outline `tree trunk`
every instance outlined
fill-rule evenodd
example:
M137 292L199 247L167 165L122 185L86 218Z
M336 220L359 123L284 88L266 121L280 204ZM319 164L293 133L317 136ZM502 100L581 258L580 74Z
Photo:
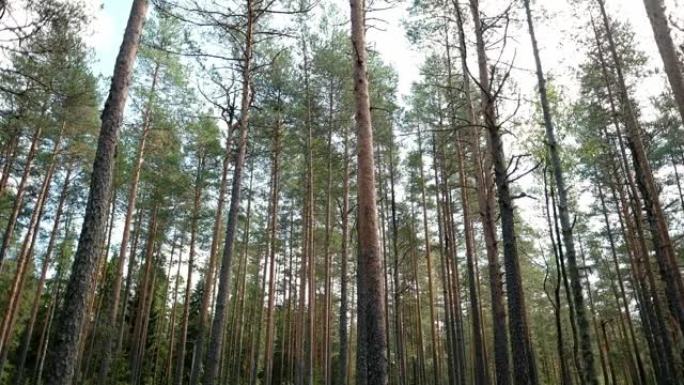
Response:
M107 219L107 209L112 181L115 152L133 67L148 6L147 0L134 0L121 47L117 59L108 98L101 116L102 124L93 169L90 190L82 227L71 275L65 294L65 303L59 314L55 327L55 340L47 361L46 376L46 385L70 385L74 374L78 351L81 340L81 329L88 316L87 307L93 295L94 282Z
M338 361L339 359L339 369L337 375L338 380L336 385L347 385L348 381L347 374L348 363L347 359L349 347L348 326L348 295L347 283L348 275L349 233L349 161L349 136L348 129L345 125L344 134L344 153L343 200L341 212L342 222L342 238L340 268L340 298L339 331L339 341L340 347Z
M207 333L210 326L210 302L213 297L216 270L218 257L218 253L221 224L225 202L228 179L228 170L230 163L230 154L232 145L233 121L232 117L226 121L229 128L225 147L226 149L223 157L221 179L219 188L217 205L212 233L212 239L209 258L203 284L202 300L200 307L200 321L198 331L197 339L195 343L195 351L190 378L190 385L195 385L199 384L201 378L204 365L205 342Z
M472 139L469 146L472 153L477 192L480 220L482 224L487 256L492 312L494 344L494 355L496 378L496 385L510 385L510 368L508 346L508 335L506 327L506 314L500 265L498 258L498 248L496 234L494 198L493 190L494 186L491 173L491 165L482 159L480 148L480 134L478 126L479 119L473 108L467 59L466 40L463 25L463 20L461 8L455 1L454 6L457 13L457 22L461 55L461 69L463 73L463 87L466 100L466 110L468 121L473 126Z
M473 357L474 385L489 385L489 377L485 363L484 344L482 332L482 323L480 319L479 304L474 260L475 246L475 240L470 215L470 207L468 193L468 182L466 177L464 168L465 158L462 147L463 135L457 135L457 158L463 218L465 236L467 273L469 289L470 309L470 314L472 330Z
M367 72L367 58L365 38L365 15L364 2L357 0L350 0L351 18L351 37L353 53L354 90L357 132L357 146L358 168L357 180L358 200L358 289L359 335L357 347L358 354L357 385L385 385L388 381L385 328L383 272L378 235L374 156Z
M129 357L131 370L130 379L130 384L135 385L140 382L145 349L147 317L149 307L148 303L152 301L153 280L155 263L154 258L158 224L158 207L156 201L149 221L147 239L145 249L145 263L140 282L138 292L138 302L134 321L133 334L131 340L131 351Z
M277 242L278 211L280 172L280 160L281 138L280 128L281 124L280 116L279 115L274 129L272 142L271 191L269 202L269 212L268 239L269 277L267 323L266 346L264 359L265 365L265 377L264 384L271 385L273 380L274 340L275 317L274 312L276 290L275 286L276 280L275 262Z
M547 174L545 169L543 176L544 185L544 189L546 216L550 241L554 257L554 261L556 270L556 281L552 303L554 310L554 314L556 334L556 343L558 352L560 369L560 385L573 385L572 376L568 367L568 362L566 357L561 316L561 301L560 297L561 275L561 262L559 247L554 238L554 228L551 216L551 204L549 198L549 194L547 182Z
M399 366L398 379L398 384L403 385L408 379L407 374L405 352L403 334L403 321L402 323L403 314L401 295L402 291L399 272L398 228L397 221L395 190L394 161L393 148L394 145L393 130L390 126L389 161L390 207L391 217L392 245L393 269L394 325L396 352L396 360Z
M119 350L114 345L116 341L114 330L118 316L124 268L127 255L131 224L135 210L140 176L144 160L146 140L150 130L152 107L153 100L159 76L160 65L158 61L154 68L150 92L143 115L143 124L138 144L136 158L133 169L128 197L128 202L123 227L123 231L112 289L112 298L108 305L108 312L104 327L105 333L103 352L98 378L99 383L106 384L112 360L112 350Z
M546 83L538 48L529 0L525 0L524 4L527 18L527 23L535 61L538 89L546 134L547 146L550 157L552 169L558 194L558 210L568 267L574 305L573 309L579 331L580 349L581 353L580 370L584 385L599 385L594 365L590 327L585 307L582 287L576 255L572 225L570 218L564 172L561 165L560 152L552 119L551 110L547 96Z
M627 320L629 336L630 359L635 359L637 370L637 384L644 384L646 377L637 343L636 333L635 333L630 309L620 268L617 255L615 242L610 221L608 217L608 212L602 187L599 183L598 188L598 193L601 204L604 219L606 227L606 231L611 251L613 266L615 270L622 300L623 312Z
M211 331L210 345L208 350L204 385L215 385L219 374L219 365L223 349L224 331L226 320L226 305L228 300L235 233L240 205L240 195L243 167L246 155L249 123L250 104L252 99L251 84L252 50L255 17L252 0L247 0L247 20L243 53L242 76L241 112L239 120L240 134L234 168L231 192L231 203L229 208L222 262L219 277L219 285L215 309L215 314Z
M205 154L198 154L198 161L197 172L195 180L193 207L190 220L190 248L189 253L183 316L181 323L179 346L179 351L177 361L175 384L180 385L185 382L184 377L185 356L186 352L188 324L189 322L189 310L192 291L192 278L196 249L197 227L200 214L202 193L203 176L205 165Z
M525 300L518 255L515 225L514 208L510 190L507 167L500 127L497 121L496 110L496 100L490 89L489 72L483 37L483 28L480 20L478 0L470 0L476 35L479 76L479 82L481 89L482 109L484 117L484 124L488 132L488 143L494 165L495 177L501 221L504 261L508 299L510 344L511 354L515 358L513 362L513 377L515 385L536 385L538 381L534 369L534 359L529 337Z
M425 248L425 254L427 263L428 285L430 312L431 334L431 348L433 364L433 384L436 385L440 384L439 376L440 372L440 364L438 356L438 340L436 328L436 320L434 290L432 268L431 245L427 216L426 189L427 182L424 171L423 158L422 139L419 127L417 135L420 167L421 189L421 201Z

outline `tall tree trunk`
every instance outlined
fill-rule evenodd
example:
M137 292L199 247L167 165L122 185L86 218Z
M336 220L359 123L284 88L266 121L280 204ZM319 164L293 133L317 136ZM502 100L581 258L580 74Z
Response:
M154 256L158 225L158 214L159 210L156 201L149 220L147 239L145 249L145 263L138 288L138 301L135 316L131 341L131 350L129 357L131 370L130 379L130 384L135 385L139 383L142 374L144 354L146 343L145 333L149 303L153 300L152 295L155 259ZM188 284L192 280L188 276ZM193 253L191 245L191 254Z
M491 93L488 66L483 35L484 31L480 20L479 9L479 0L470 0L471 10L475 28L479 74L479 84L481 88L482 109L484 117L484 124L488 132L488 142L494 166L499 208L501 219L501 225L506 282L508 298L510 346L512 356L516 358L513 362L513 377L515 385L536 385L538 381L534 367L534 357L530 342L523 286L518 255L513 202L511 195L505 156L501 134L501 127L497 121L495 96Z
M633 247L628 249L634 252L634 265L639 270L636 274L641 290L645 324L650 324L652 338L649 342L656 376L659 381L671 381L672 377L671 373L674 366L670 335L661 312L662 307L654 285L649 282L652 278L648 250L643 234L642 206L639 202L639 191L644 192L642 184L635 181L630 168L618 118L619 114L613 96L609 79L607 62L604 57L598 30L592 17L592 25L597 44L597 49L604 81L612 114L612 122L615 127L617 138L617 143L620 150L618 160L628 188L629 204L622 187L618 188L624 212L622 217L625 223L626 233L631 235L631 240L625 234L625 239L631 241ZM610 49L618 75L618 80L621 96L624 101L626 91L620 63L614 44L610 44ZM630 103L625 106L628 115L625 120L625 126L633 126L637 124ZM656 260L662 261L663 257L661 251L657 245L658 234L653 235L654 227L651 227L656 255ZM607 15L603 6L603 2L599 1L605 27L609 25ZM671 287L674 282L667 281L665 285L668 298L676 288ZM619 173L616 164L612 163L612 177L619 178ZM639 168L634 157L635 176L639 179ZM653 217L647 208L647 216L651 225L653 225ZM606 27L609 43L612 42L611 30ZM628 211L630 206L634 217L630 219ZM630 150L635 154L633 143ZM605 135L608 141L607 131ZM635 187L638 183L640 188ZM622 182L613 182L617 184Z
M190 221L190 245L186 283L183 315L180 332L179 347L176 370L175 384L180 385L185 382L184 377L184 371L188 329L190 305L192 290L192 276L194 269L194 263L196 251L196 247L197 229L201 206L203 177L206 154L198 154L198 160L197 171L195 179L193 206Z
M461 62L461 69L463 73L463 90L466 101L466 112L469 123L474 126L472 130L472 136L469 147L472 152L479 210L483 231L487 256L493 326L494 346L495 375L497 385L509 385L511 380L508 346L508 335L506 327L506 314L498 251L495 220L496 214L494 204L494 183L492 179L490 164L482 159L480 147L479 116L474 111L470 86L470 81L467 60L467 48L461 9L457 2L453 3L457 13L457 21Z
M559 248L554 238L554 229L553 222L551 218L551 204L549 198L549 191L547 181L547 173L544 169L543 179L544 183L544 189L546 216L550 241L553 253L556 272L556 281L552 303L554 310L554 314L556 334L556 343L559 359L561 385L572 385L573 381L572 376L568 367L568 361L566 357L561 316L561 301L560 297L561 275L561 260Z
M271 385L273 380L274 342L275 316L274 311L276 291L275 285L276 279L275 263L277 242L278 211L280 172L280 160L281 138L280 127L282 123L279 115L273 132L272 145L271 188L271 192L269 200L269 214L268 235L269 281L268 298L267 325L266 344L264 360L265 364L265 377L264 384Z
M179 250L178 263L174 281L173 299L170 314L169 329L167 334L169 335L169 350L166 363L165 372L165 383L169 384L171 381L174 351L175 351L176 319L180 278L185 237L183 233L180 236L181 238Z
M137 210L133 240L130 250L130 257L128 260L126 283L123 292L122 310L118 327L118 340L116 345L118 348L117 354L120 353L123 348L123 344L125 333L128 331L127 318L129 311L129 301L132 288L134 284L135 272L137 268L136 263L136 254L143 226L143 215L144 211L140 206Z
M538 48L529 0L525 0L524 4L527 18L527 23L535 61L538 88L544 123L548 150L558 195L558 210L568 267L574 305L573 309L579 331L580 349L581 353L580 370L584 385L598 385L598 379L595 370L590 327L585 307L582 286L577 261L572 224L570 219L565 178L561 163L559 145L556 139L556 135L547 94L546 83Z
M334 103L333 96L333 83L330 79L329 90L328 122L327 155L327 178L326 195L325 218L325 232L324 249L325 265L324 288L325 298L324 309L323 358L322 360L324 385L331 385L331 335L331 301L332 295L331 288L331 261L330 248L332 227L331 223L332 217L331 209L332 189L332 135L334 126L333 113Z
M11 139L4 146L2 169L0 179L0 196L2 196L7 186L7 183L12 173L12 170L17 158L19 147L18 145L20 140L20 129L14 129L11 135Z
M433 277L432 270L431 243L430 234L428 224L427 215L426 187L427 181L424 170L423 159L422 136L419 128L417 134L420 167L421 189L421 201L425 248L425 254L427 263L428 285L430 311L431 335L431 348L433 365L432 369L433 375L433 384L436 385L440 384L439 376L440 368L440 364L438 356L438 340L436 328L436 320Z
M475 245L475 240L470 215L470 207L468 193L469 184L467 180L464 166L465 158L462 147L463 135L457 135L457 141L456 145L459 180L460 185L466 248L466 258L470 305L470 315L472 326L473 359L474 381L475 385L489 385L489 378L487 369L485 363L484 344L482 332L482 324L479 309L480 308L478 295L474 261Z
M306 109L305 128L307 132L306 143L306 155L307 159L306 176L306 190L305 207L303 256L306 260L308 288L307 295L308 299L307 316L305 323L306 335L303 346L304 350L302 357L304 361L303 384L313 385L314 381L315 320L316 298L316 264L314 252L314 179L312 114L313 110L310 86L310 65L307 50L306 38L303 38L303 66L305 87Z
M218 195L218 200L215 214L209 258L203 284L202 298L200 308L200 319L197 338L195 344L195 351L190 378L190 385L199 385L204 365L204 361L206 337L210 324L210 302L213 298L216 268L217 267L221 225L226 196L228 180L228 173L232 143L233 123L232 115L226 122L229 128L225 146L226 150L222 162L222 169L221 178Z
M637 375L638 379L637 384L645 384L646 373L644 369L639 350L628 301L616 250L616 247L611 224L608 215L608 210L606 204L602 186L599 184L597 188L599 197L601 204L603 216L606 227L606 232L610 247L613 266L615 270L620 291L620 296L622 300L622 310L627 321L629 336L630 359L634 359L638 370Z
M398 237L398 231L395 190L394 159L393 149L394 145L393 130L390 126L390 138L388 160L389 166L390 204L392 239L393 274L394 326L396 351L395 353L399 368L398 375L399 385L403 385L408 378L407 374L403 332L404 327L402 322L403 314L401 295L402 290L399 271L400 267L399 262Z
M147 0L134 0L121 47L117 58L108 99L101 116L102 124L94 162L90 190L81 232L70 278L65 293L65 302L55 325L55 340L47 361L46 376L46 385L70 385L74 374L78 351L81 340L81 329L87 318L87 306L91 302L97 266L106 225L109 197L111 189L115 152L133 67L148 6Z
M255 295L259 298L254 300L256 304L257 309L255 309L258 313L256 321L249 323L251 332L250 339L249 372L249 385L256 385L258 362L260 354L261 342L261 336L263 328L264 302L264 293L266 289L266 284L270 263L268 259L266 259L264 265L260 289ZM274 276L278 273L274 270ZM256 328L256 332L252 330Z
M341 211L342 223L342 231L340 269L340 297L339 330L339 369L337 373L337 385L347 385L348 381L347 373L348 361L347 359L349 347L348 324L348 318L347 313L349 312L347 287L348 271L349 237L349 165L350 161L349 156L349 135L347 126L345 124L344 135L343 199Z
M357 180L358 206L358 301L359 335L357 347L357 385L386 385L388 378L386 348L387 341L385 332L384 295L385 291L378 233L373 140L367 72L367 58L365 38L365 16L364 1L350 0L351 18L351 36L353 55L354 90L357 132L357 146L358 168Z
M224 331L226 320L226 307L229 293L234 241L240 206L240 197L243 167L246 155L248 134L250 105L252 98L251 85L252 51L255 16L252 0L247 0L247 8L245 38L243 53L242 76L241 112L239 120L240 134L238 144L238 149L235 160L231 192L231 203L229 208L222 262L219 277L218 295L215 306L215 314L211 331L211 342L208 350L204 385L215 385L218 377L221 352L223 351Z
M98 376L98 382L102 384L107 383L108 375L113 357L112 350L119 350L114 345L116 341L114 330L118 316L124 268L127 255L131 224L135 210L140 176L144 161L146 142L151 126L152 107L160 70L160 64L158 61L154 66L152 81L149 91L150 95L147 100L143 117L143 123L137 148L136 159L134 164L128 196L128 203L124 220L122 239L116 266L116 271L112 288L112 297L108 304L108 312L104 327L105 333L103 353Z

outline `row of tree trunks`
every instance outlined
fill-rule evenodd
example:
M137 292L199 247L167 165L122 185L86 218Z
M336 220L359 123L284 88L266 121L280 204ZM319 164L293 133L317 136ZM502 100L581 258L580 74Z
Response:
M626 138L632 157L636 182L643 201L659 272L665 284L665 290L670 312L679 325L680 332L684 334L684 286L672 243L670 239L667 221L664 215L658 195L658 191L644 146L640 128L629 96L622 69L622 63L615 44L609 19L605 9L604 0L597 0L603 23L605 35L617 79L618 94L620 103L625 113L624 120L626 128Z
M32 137L30 147L26 157L24 167L21 178L17 186L12 208L3 236L2 246L0 244L0 271L2 271L3 267L13 236L16 225L17 219L23 203L23 199L26 191L26 185L28 181L33 163L40 140L43 128L39 125L35 130ZM9 171L6 175L9 177Z
M24 287L24 284L30 267L33 261L33 253L38 231L38 227L42 218L46 202L48 198L54 172L57 166L59 158L58 154L60 150L62 136L64 131L64 125L63 125L56 140L51 154L51 158L34 205L28 228L24 235L20 250L17 256L15 272L10 289L7 304L7 310L2 319L2 325L0 329L0 373L3 370L7 357L9 349L9 342L13 334L13 331Z

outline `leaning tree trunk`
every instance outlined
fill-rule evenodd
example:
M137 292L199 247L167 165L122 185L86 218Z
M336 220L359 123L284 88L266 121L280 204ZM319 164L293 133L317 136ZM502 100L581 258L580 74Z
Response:
M133 67L148 6L148 0L134 0L120 50L117 58L108 98L101 116L102 124L94 162L90 190L81 232L68 285L64 296L65 301L54 326L55 331L54 344L49 354L45 376L47 385L70 385L74 375L81 338L81 330L88 317L87 309L92 297L101 245L105 234L109 197L111 189L115 152Z
M682 122L684 122L684 75L681 60L678 55L674 42L671 35L665 11L665 4L663 0L644 0L644 4L652 27L656 43L663 63L665 72L669 81Z
M359 0L350 0L351 18L351 37L353 52L352 58L353 62L355 106L356 113L358 170L357 179L358 209L358 297L359 339L357 345L357 363L361 364L357 369L357 385L386 385L388 378L386 349L385 318L384 309L385 291L378 233L374 156L367 72L367 58L365 38L365 15L364 2Z
M534 28L529 0L525 0L524 3L531 42L535 61L538 84L538 89L546 134L547 144L554 178L558 193L558 210L568 267L573 300L574 305L572 309L575 313L579 335L581 356L580 365L580 372L585 385L598 385L598 380L595 370L590 327L585 307L583 291L578 268L574 240L573 230L568 207L567 191L564 174L561 163L559 145L557 141L547 94L546 84Z

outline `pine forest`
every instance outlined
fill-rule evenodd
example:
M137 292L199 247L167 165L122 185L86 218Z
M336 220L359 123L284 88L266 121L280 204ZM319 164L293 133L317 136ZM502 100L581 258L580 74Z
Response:
M675 0L0 0L0 385L684 385L684 2Z

